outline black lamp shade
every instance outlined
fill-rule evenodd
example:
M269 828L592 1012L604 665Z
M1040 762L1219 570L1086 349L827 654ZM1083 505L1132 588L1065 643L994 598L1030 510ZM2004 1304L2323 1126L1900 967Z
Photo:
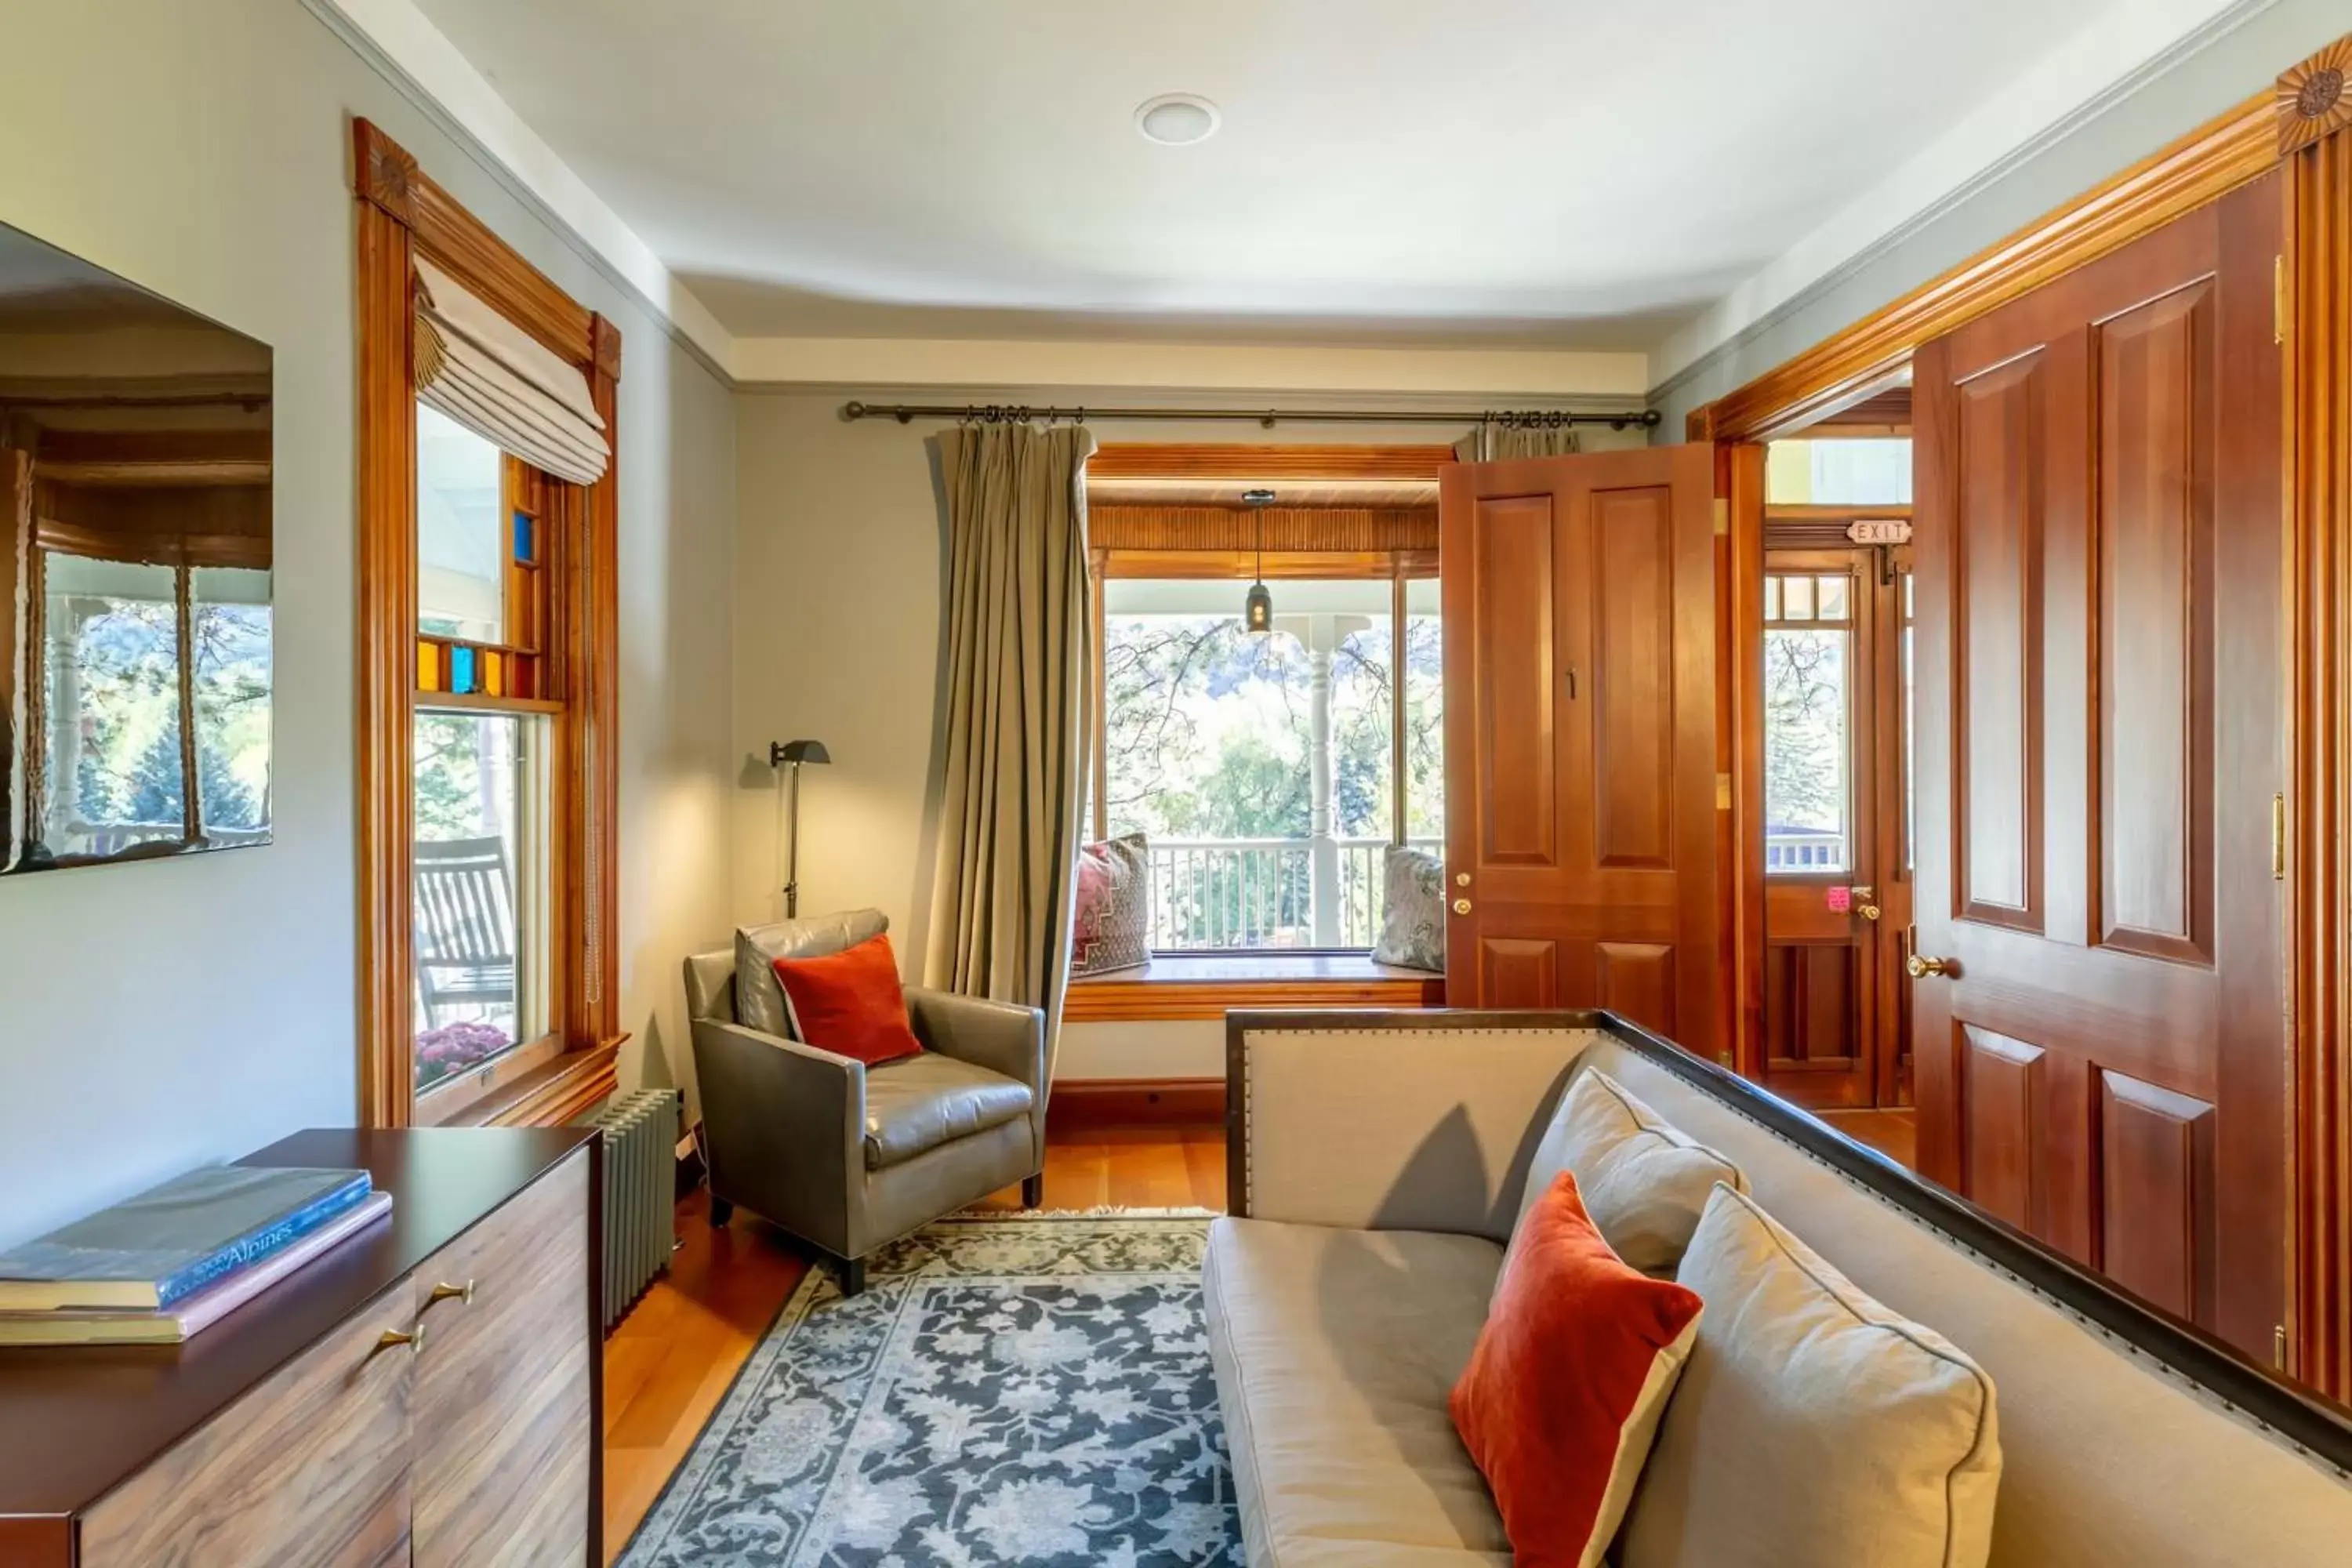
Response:
M1262 581L1254 584L1249 590L1245 601L1244 621L1246 630L1255 633L1271 632L1273 626L1273 605L1270 591Z
M771 766L793 763L826 764L832 761L823 742L803 739L782 742L771 742Z

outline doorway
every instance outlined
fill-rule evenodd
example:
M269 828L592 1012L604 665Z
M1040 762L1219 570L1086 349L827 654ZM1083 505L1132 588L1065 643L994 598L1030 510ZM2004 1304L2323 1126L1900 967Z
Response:
M1911 465L1908 387L1895 387L1850 412L1768 447L1761 664L1764 816L1763 1069L1768 1086L1785 1098L1822 1112L1900 1111L1912 1105L1908 953L1912 910L1910 779ZM1900 1145L1908 1127L1898 1121L1880 1130Z

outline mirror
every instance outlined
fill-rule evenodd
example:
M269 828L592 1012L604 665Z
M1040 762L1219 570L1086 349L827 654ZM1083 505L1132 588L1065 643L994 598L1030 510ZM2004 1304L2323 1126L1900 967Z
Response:
M272 351L16 230L0 226L0 872L17 874L264 844L270 838L272 717Z

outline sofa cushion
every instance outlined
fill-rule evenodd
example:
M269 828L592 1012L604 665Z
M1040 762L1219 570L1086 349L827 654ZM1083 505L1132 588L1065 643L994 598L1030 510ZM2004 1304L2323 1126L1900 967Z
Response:
M1391 845L1384 853L1382 920L1372 956L1377 963L1438 973L1445 969L1445 935L1444 871L1441 858L1420 849Z
M1451 1401L1457 1430L1490 1486L1519 1563L1595 1568L1615 1535L1695 1336L1703 1305L1688 1288L1633 1271L1611 1249L1582 1206L1573 1174L1563 1171L1528 1213L1508 1250L1487 1322Z
M1745 1177L1729 1159L1685 1136L1606 1074L1590 1068L1577 1073L1534 1154L1520 1207L1521 1219L1563 1168L1574 1173L1586 1208L1605 1239L1632 1268L1654 1275L1673 1272L1718 1181L1745 1191Z
M737 1021L748 1028L782 1038L793 1038L781 986L771 966L775 958L813 956L838 952L887 931L887 918L879 909L866 909L737 929L734 988Z
M919 1054L922 1049L910 1023L896 956L886 932L835 953L773 959L771 965L784 993L793 1037L806 1044L874 1066Z
M1204 1309L1249 1562L1294 1568L1511 1563L1510 1544L1484 1481L1455 1432L1447 1401L1477 1342L1502 1249L1486 1238L1412 1231L1372 1232L1223 1217L1212 1224L1204 1266Z
M1982 1369L1942 1337L1874 1301L1741 1194L1717 1187L1677 1276L1706 1304L1696 1347L1664 1419L1629 1516L1620 1554L1622 1568L1756 1568L1791 1563L1870 1563L1874 1568L1982 1568L1989 1556L2000 1460L1993 1386Z
M1030 1088L1020 1081L941 1053L927 1051L869 1068L866 1075L865 1159L867 1170L877 1170L901 1163L940 1145L1028 1115L1034 1099Z
M1083 846L1077 862L1071 974L1080 978L1142 965L1150 961L1150 896L1148 842L1145 834L1137 833Z

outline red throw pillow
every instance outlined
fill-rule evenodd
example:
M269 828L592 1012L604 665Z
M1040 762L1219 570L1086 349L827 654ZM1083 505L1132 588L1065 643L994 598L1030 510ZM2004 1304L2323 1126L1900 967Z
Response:
M1669 1397L1696 1337L1702 1300L1684 1286L1643 1276L1614 1255L1585 1211L1572 1174L1563 1172L1519 1223L1485 1329L1449 1403L1454 1425L1489 1485L1508 1534L1517 1568L1591 1568L1601 1562L1622 1521Z
M803 1043L875 1065L919 1053L922 1048L912 1031L892 948L886 932L863 941L837 953L814 957L779 957L771 962L785 995L787 1011L794 1037Z

